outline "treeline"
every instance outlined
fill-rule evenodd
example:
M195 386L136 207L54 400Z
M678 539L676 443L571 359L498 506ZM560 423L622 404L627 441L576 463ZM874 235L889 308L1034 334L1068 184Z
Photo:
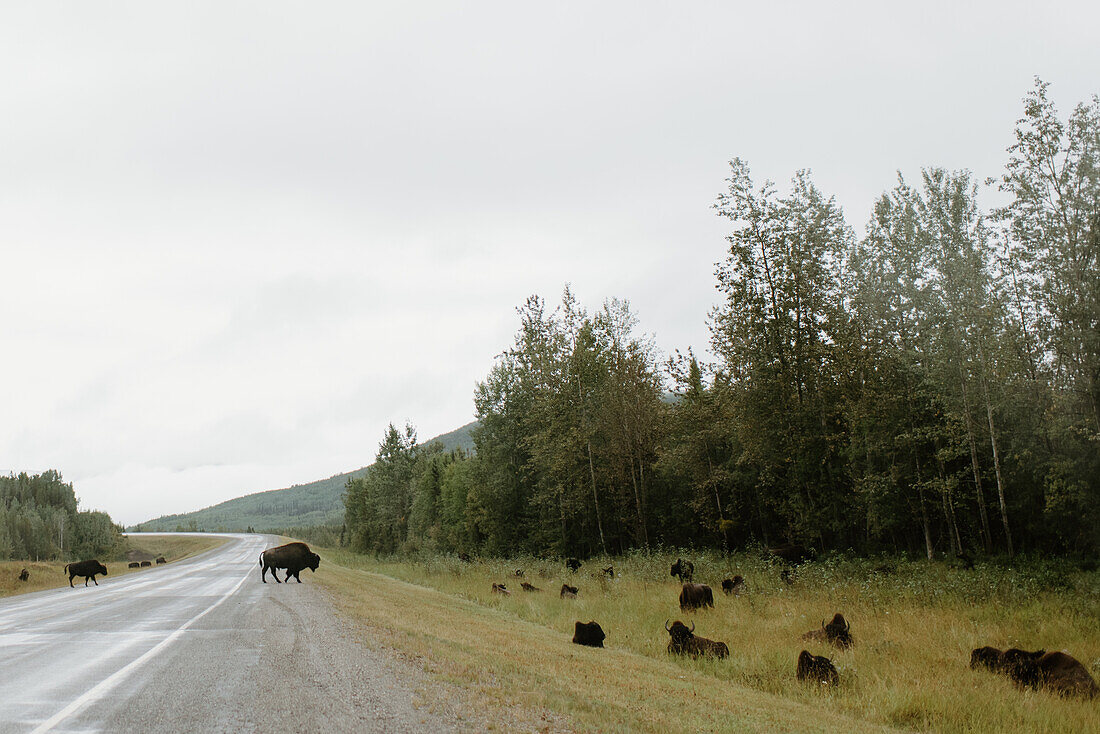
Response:
M837 205L801 170L786 193L753 182L747 164L736 159L715 211L730 222L729 251L715 273L722 302L710 316L714 364L702 364L690 352L662 362L623 301L611 300L590 315L567 290L558 309L533 296L521 309L517 337L476 390L476 453L418 446L414 429L389 427L370 472L346 484L346 541L359 550L380 553L427 551L583 555L659 545L721 548L796 541L824 550L1015 553L1025 551L1096 554L1100 542L1100 97L1080 105L1063 121L1038 80L1025 101L1003 176L993 181L1008 204L984 212L970 172L927 168L912 185L901 178L877 200L865 237L857 238Z
M95 557L112 558L124 544L121 528L115 525L108 514L96 511L78 511L78 503L71 483L64 482L58 472L51 470L37 475L0 476L0 559L39 560L65 560Z

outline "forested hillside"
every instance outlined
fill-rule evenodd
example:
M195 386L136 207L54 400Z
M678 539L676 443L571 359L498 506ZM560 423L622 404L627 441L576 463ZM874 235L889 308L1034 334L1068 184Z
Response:
M133 526L130 530L141 531L201 530L206 531L243 531L250 528L259 532L297 527L342 524L344 512L343 496L347 482L365 474L369 468L365 467L310 483L251 494L189 513L164 516ZM471 433L475 424L471 423L430 440L448 451L458 448L472 449Z
M64 560L95 557L111 558L124 542L119 529L106 513L94 511L78 511L78 503L71 483L64 482L58 472L51 470L38 475L0 476L0 559L39 560Z
M800 170L785 191L753 179L747 164L736 158L714 211L729 222L728 248L714 275L722 301L709 318L715 362L703 364L690 353L665 360L638 328L627 302L611 299L590 313L566 290L558 308L532 296L520 309L516 339L476 389L476 454L418 446L413 429L389 426L371 471L348 481L346 538L356 550L380 553L419 551L584 555L663 545L719 548L798 541L818 549L907 552L923 556L968 551L1011 555L1024 551L1094 554L1100 551L1100 97L1060 117L1038 80L1014 132L1006 129L1007 159L1003 174L988 181L1008 204L983 210L974 174L931 167L902 178L878 198L864 236L858 238L834 200ZM681 399L662 401L666 388Z

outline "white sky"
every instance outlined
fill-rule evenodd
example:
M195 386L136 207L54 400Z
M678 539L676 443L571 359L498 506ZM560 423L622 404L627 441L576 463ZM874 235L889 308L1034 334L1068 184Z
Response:
M0 473L57 469L74 484L84 509L103 509L127 524L253 492L322 478L370 463L387 422L411 420L425 439L472 420L472 392L518 327L513 308L534 292L556 302L567 280L590 310L612 295L627 298L662 350L707 348L706 314L715 301L713 264L723 257L725 225L710 209L735 155L748 159L755 177L786 183L797 168L810 168L820 189L835 195L858 232L899 169L915 180L922 165L972 169L979 179L999 172L1034 74L1047 80L1062 111L1100 91L1100 3L921 2L899 11L890 3L394 3L386 10L361 3L191 2L0 2Z

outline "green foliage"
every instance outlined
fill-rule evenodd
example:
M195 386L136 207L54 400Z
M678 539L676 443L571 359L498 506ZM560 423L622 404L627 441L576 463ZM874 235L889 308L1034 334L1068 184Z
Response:
M112 558L124 542L120 530L105 512L78 511L76 497L71 484L64 482L58 472L50 470L39 475L19 474L0 478L0 559L51 560L81 559L93 557Z

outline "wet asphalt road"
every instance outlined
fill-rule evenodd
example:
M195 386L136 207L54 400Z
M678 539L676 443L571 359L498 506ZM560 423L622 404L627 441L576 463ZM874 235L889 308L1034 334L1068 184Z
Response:
M261 584L258 553L277 542L272 536L235 535L222 547L187 560L115 578L100 578L99 587L78 585L0 600L0 732L284 732L441 731L453 728L449 718L426 712L415 692L428 690L417 671L394 659L342 623L305 570L302 584Z

